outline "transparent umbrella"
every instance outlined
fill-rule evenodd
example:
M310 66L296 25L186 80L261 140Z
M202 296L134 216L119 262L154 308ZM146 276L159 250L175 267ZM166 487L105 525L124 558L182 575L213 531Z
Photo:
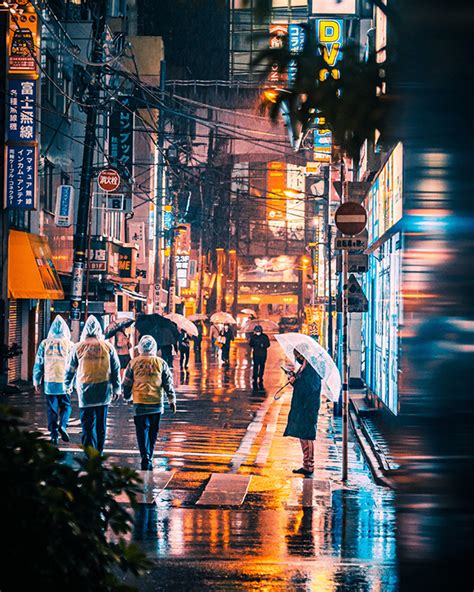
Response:
M273 321L266 319L252 319L254 320L247 321L242 328L242 331L248 333L252 332L256 326L261 326L263 331L270 332L278 332L279 329L278 324Z
M208 315L204 313L195 313L186 318L191 321L203 321L207 319L208 317Z
M210 321L213 323L232 324L236 324L236 320L228 313L220 311L215 313L210 317Z
M188 335L193 336L197 336L199 332L195 324L184 316L180 314L176 313L170 313L164 316L174 322L178 327L180 329L184 330Z
M302 354L320 376L322 380L322 387L321 392L332 401L336 402L339 398L341 387L341 380L339 371L333 360L322 346L310 336L299 333L276 334L275 338L284 351L286 356L295 364L297 363L294 356L294 349Z

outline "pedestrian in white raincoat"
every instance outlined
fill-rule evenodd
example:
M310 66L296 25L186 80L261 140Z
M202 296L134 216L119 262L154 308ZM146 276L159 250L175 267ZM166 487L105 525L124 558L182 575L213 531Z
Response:
M118 356L113 345L105 340L99 321L92 314L87 320L81 335L81 340L72 350L67 364L65 381L68 391L72 390L74 377L76 380L75 385L78 396L82 429L82 443L84 447L92 446L102 454L106 435L106 423L108 407L112 398L117 398L121 392L120 367Z
M63 318L58 315L52 323L46 339L41 342L38 349L33 370L33 383L36 394L40 394L40 385L43 384L43 390L45 395L47 406L48 427L51 437L51 441L54 445L58 445L58 434L60 434L63 441L69 442L70 438L67 429L72 408L70 398L65 383L65 370L68 357L73 347L69 328Z

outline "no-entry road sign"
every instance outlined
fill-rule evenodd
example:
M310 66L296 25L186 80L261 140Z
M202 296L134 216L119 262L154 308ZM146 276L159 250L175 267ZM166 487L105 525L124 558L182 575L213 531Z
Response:
M116 170L112 169L104 169L99 173L97 182L101 190L105 192L112 192L116 190L120 187L121 180L120 176Z
M356 202L351 202L346 202L337 208L335 215L335 225L342 234L350 236L355 236L361 233L365 229L367 222L367 213L364 207Z

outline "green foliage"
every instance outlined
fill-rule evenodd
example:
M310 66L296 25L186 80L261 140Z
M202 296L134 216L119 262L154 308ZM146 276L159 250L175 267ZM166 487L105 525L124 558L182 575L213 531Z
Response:
M41 438L39 433L27 431L22 425L17 411L0 405L0 469L3 552L0 574L0 589L4 591L26 589L32 581L37 589L47 588L56 589L62 585L68 590L106 591L132 590L120 583L116 574L129 572L138 575L150 565L139 549L126 541L126 535L130 532L132 519L126 508L114 499L123 492L127 493L133 509L136 504L136 496L140 480L137 474L132 470L115 466L108 468L96 450L88 448L86 457L78 461L79 469L73 468L63 463L64 455L56 448Z

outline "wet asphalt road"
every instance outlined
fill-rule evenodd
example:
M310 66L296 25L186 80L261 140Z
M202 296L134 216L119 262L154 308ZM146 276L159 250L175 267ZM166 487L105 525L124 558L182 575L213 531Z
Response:
M155 459L155 474L167 474L171 479L152 504L143 504L136 515L132 536L155 562L156 567L134 584L141 590L272 590L390 592L397 589L393 492L374 484L356 443L350 442L350 479L344 486L341 482L341 419L333 417L331 406L324 402L321 406L316 449L316 468L313 480L293 476L291 469L301 466L301 448L296 440L282 437L290 402L290 391L275 403L272 394L285 381L280 365L283 361L277 344L273 340L265 378L266 391L254 393L251 389L251 370L246 346L240 343L233 347L230 368L223 368L204 342L201 364L195 364L192 352L189 373L182 374L175 365L179 413L163 417ZM121 401L110 406L106 450L114 462L139 468L131 406ZM241 504L198 505L198 501L213 474L225 474L223 488L235 489L234 483L224 484L235 475L252 476ZM23 409L29 422L43 431L46 425L44 400L40 397L21 395L10 400ZM79 454L80 432L77 405L70 423L72 443L61 446L73 456Z

